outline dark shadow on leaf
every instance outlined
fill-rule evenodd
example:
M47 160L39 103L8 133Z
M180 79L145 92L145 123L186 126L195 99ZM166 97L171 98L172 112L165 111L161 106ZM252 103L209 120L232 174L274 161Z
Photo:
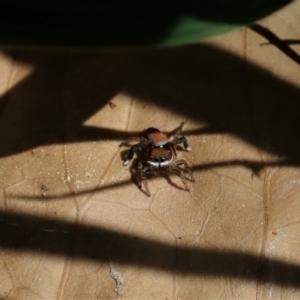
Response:
M300 153L299 114L300 108L299 89L288 83L283 82L263 69L213 47L204 44L170 49L75 53L65 53L30 51L15 51L7 53L17 61L34 65L34 71L0 98L0 141L0 157L12 155L44 145L74 143L89 141L112 140L123 141L133 136L139 136L148 127L157 125L147 122L147 106L153 104L183 116L178 122L189 120L202 122L202 127L195 131L183 130L185 136L224 133L233 135L258 148L284 158L288 165L300 166ZM122 103L118 103L117 109L111 110L107 104L118 92L142 100L144 104L145 124L145 128L136 128L134 132L105 128L82 125L99 110L106 106L110 113L122 112Z
M0 245L2 249L9 249L20 252L27 251L57 256L68 256L74 259L94 261L96 263L107 262L107 255L115 262L126 265L137 265L141 268L148 268L185 275L192 275L222 277L252 281L261 280L262 283L288 287L300 288L300 265L289 263L279 259L263 259L258 255L221 249L217 250L182 246L178 246L136 236L123 232L118 232L88 225L70 223L65 221L61 221L22 214L1 211L0 216ZM266 265L264 276L260 279L260 273L262 262ZM184 242L184 236L180 239Z
M280 50L291 59L295 62L300 65L300 55L292 49L289 45L294 44L298 44L300 43L299 39L298 41L292 40L283 40L276 36L272 31L265 27L259 24L253 24L249 26L248 27L248 28L259 34L268 40L269 42ZM261 44L264 45L266 44Z
M259 178L261 173L265 167L286 166L293 166L282 160L278 160L262 162L253 160L228 160L226 161L221 161L209 163L203 163L203 164L191 167L192 172L195 173L207 170L211 170L215 168L219 168L232 167L234 166L239 167L244 167ZM74 195L79 196L90 194L101 193L105 189L111 189L116 188L130 184L134 184L138 187L137 183L136 174L136 168L137 160L134 161L136 162L129 166L129 171L131 175L131 179L120 181L116 183L103 185L100 187L78 190ZM39 196L27 194L22 194L22 195L10 193L6 195L6 199L27 200L25 201L36 200L50 201L53 200L61 200L70 198L74 194L67 193L61 194L57 194L54 196L49 195L45 196ZM169 184L177 188L179 188L175 183L171 182L169 175L164 172L157 172L158 176L163 176L167 180ZM155 176L154 174L147 177L149 181ZM176 176L175 174L172 176Z
M300 167L300 117L299 88L280 80L269 72L227 53L207 45L195 45L172 49L75 53L8 52L17 62L33 64L35 68L31 75L21 81L0 98L0 157L21 153L45 145L114 140L118 149L119 142L138 135L152 123L148 124L148 106L155 105L180 116L178 123L187 119L199 123L201 127L195 130L184 130L184 135L227 134L232 135L259 149L275 155L281 159L267 162L242 160L222 161L202 164L193 168L194 172L215 168L225 168L229 165L243 166L257 174L266 166L287 166ZM107 261L107 255L117 262L182 273L209 276L238 278L300 288L300 266L277 260L269 260L251 254L224 250L219 251L181 247L176 250L174 246L115 232L84 225L74 225L63 221L1 212L0 246L21 251L34 251L63 256L69 255L78 259L93 259L97 261ZM106 106L119 92L141 101L144 105L140 112L145 115L145 128L137 128L130 132L126 130L112 130L99 123L99 128L84 126L84 122ZM54 200L68 198L71 194L63 194L53 198L47 196L11 195L6 198L33 200ZM116 188L132 183L129 179L111 185L82 190L76 196L100 192L104 188ZM123 105L121 101L114 110L108 108L110 113L122 112ZM266 274L261 275L261 266L266 265ZM99 157L103 153L99 146ZM124 167L120 158L120 168Z

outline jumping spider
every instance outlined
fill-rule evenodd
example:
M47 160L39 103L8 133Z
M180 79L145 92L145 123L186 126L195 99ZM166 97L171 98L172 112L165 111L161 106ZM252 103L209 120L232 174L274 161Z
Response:
M138 138L134 137L120 144L120 147L134 140L139 142L131 147L127 156L127 160L122 165L128 165L136 152L146 150L146 160L139 161L137 169L137 177L138 185L141 190L144 185L145 192L149 197L150 194L147 182L147 175L162 170L175 173L179 175L186 190L189 191L187 180L194 181L194 178L190 168L185 160L177 160L177 154L176 145L183 143L184 148L188 151L192 151L185 137L180 135L185 122L182 122L175 134L173 140L170 141L163 133L156 128L148 128L146 132L146 138L144 137ZM189 173L189 178L185 177L185 172Z

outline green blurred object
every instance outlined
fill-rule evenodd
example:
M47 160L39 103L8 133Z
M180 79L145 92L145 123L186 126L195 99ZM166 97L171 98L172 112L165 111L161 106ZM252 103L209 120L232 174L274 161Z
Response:
M27 0L2 0L0 8L0 45L13 46L81 47L158 46L171 46L184 44L226 32L251 23L268 15L291 2L293 0L237 0L169 1L146 0L142 1L100 1L89 0L83 1L57 0Z

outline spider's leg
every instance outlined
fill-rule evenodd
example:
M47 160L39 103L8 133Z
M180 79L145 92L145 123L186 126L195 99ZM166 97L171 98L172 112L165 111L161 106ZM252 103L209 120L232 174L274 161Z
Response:
M175 165L181 170L188 173L190 177L189 179L188 177L189 180L193 182L195 181L194 178L193 174L189 166L185 160L179 160L175 161L174 165ZM184 165L184 169L180 167L180 165Z
M174 137L174 139L170 142L174 145L180 144L183 143L184 147L187 151L191 151L191 148L188 143L186 138L183 136L181 136L182 129L186 122L182 122L179 127L179 129L175 132Z
M177 160L179 161L175 161L174 164L170 165L168 171L173 172L178 174L181 179L181 180L187 191L189 191L188 182L187 184L187 179L191 181L194 181L194 178L190 168L185 160ZM185 175L186 170L189 173L190 177L191 178L187 178ZM181 165L184 165L184 168L181 167Z
M173 172L179 175L179 177L180 177L183 184L186 190L189 191L189 189L186 178L184 174L184 171L179 167L175 165L171 165L168 169L168 171Z
M184 136L180 136L180 137L175 138L170 142L174 145L180 144L183 143L184 147L187 151L191 151L192 150L188 143L186 138Z
M179 138L177 137L181 135L183 127L184 126L186 122L181 122L180 126L179 127L174 134L174 139L175 139Z
M147 162L139 162L138 167L138 175L137 173L138 185L141 190L143 185L144 187L145 193L149 196L150 196L150 192L148 186L147 180L147 176L145 175L153 173L153 171L151 167L149 166Z
M140 143L136 144L131 147L127 156L127 160L123 163L124 166L128 165L131 160L136 152L138 151L142 151L144 149L148 146L148 141L146 139L142 138L139 140L143 140Z
M127 140L120 143L119 147L126 146L126 145L128 146L130 142L134 141L139 142L146 143L149 141L146 138L142 137L132 137L128 139Z

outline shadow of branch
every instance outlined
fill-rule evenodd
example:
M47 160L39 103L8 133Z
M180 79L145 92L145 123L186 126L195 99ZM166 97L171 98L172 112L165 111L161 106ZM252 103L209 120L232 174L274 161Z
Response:
M258 148L283 157L298 166L300 165L299 152L300 147L299 138L299 88L274 76L270 72L259 67L225 51L209 45L192 45L178 48L110 52L76 53L44 53L37 51L8 51L4 53L12 59L36 66L32 73L14 86L0 98L0 136L1 142L0 157L21 153L43 145L74 143L104 140L125 140L130 137L140 135L141 130L129 132L102 127L99 120L99 127L85 126L85 122L103 108L118 94L141 101L146 105L152 104L180 115L184 119L207 124L206 128L199 129L198 134L226 133L237 137ZM123 103L118 104L118 114L122 112ZM262 28L256 25L250 29L257 31ZM142 113L147 117L147 109ZM189 131L184 130L188 136Z
M199 172L215 168L220 168L236 166L241 166L246 168L250 170L254 175L259 176L263 168L267 167L286 166L290 166L294 164L284 160L275 160L263 162L254 160L227 160L223 161L209 163L206 163L191 167L192 172ZM67 193L58 194L52 197L50 196L44 196L12 194L12 193L6 195L7 199L24 200L41 200L46 201L57 200L61 200L69 198L75 195L77 196L81 196L89 194L94 194L99 193L103 190L122 187L131 184L135 183L134 179L131 175L131 179L129 179L104 185L104 184L99 187L91 188L87 189L83 189L73 194ZM169 179L162 175L167 180L168 184L171 184ZM129 174L133 175L131 171L129 171ZM175 184L174 187L178 187Z
M299 40L283 40L278 37L272 31L265 27L259 24L256 23L249 26L248 27L248 28L267 39L269 43L273 45L283 52L286 55L295 62L300 65L300 55L292 49L289 45L295 44L299 44ZM267 44L263 44L261 45L265 45Z
M179 274L221 277L223 276L250 281L257 281L260 277L260 270L263 263L267 265L266 273L262 280L266 283L270 283L282 286L288 286L300 289L300 265L289 263L279 259L267 259L263 262L259 255L227 250L217 250L179 246L158 242L154 240L83 224L78 225L68 222L27 215L0 211L0 246L4 249L12 249L16 251L28 251L58 256L70 256L76 259L91 260L98 262L107 262L107 255L112 258L114 262L127 265L137 265L142 268L151 268Z

